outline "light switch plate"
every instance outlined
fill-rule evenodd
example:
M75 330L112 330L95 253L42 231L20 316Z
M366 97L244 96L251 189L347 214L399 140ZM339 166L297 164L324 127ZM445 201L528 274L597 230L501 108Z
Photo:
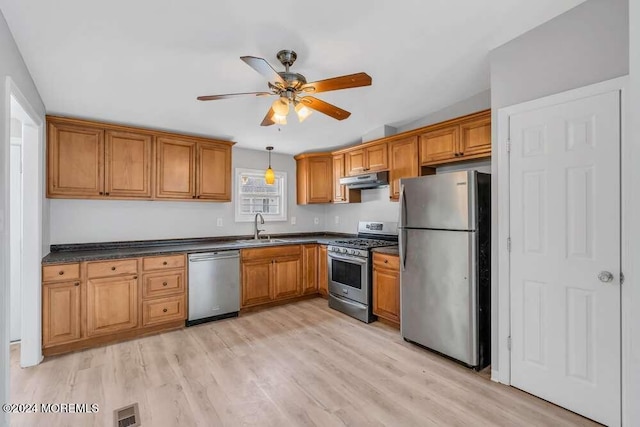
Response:
M334 222L335 224L339 224L339 216L336 215L334 218Z
M314 224L317 225L319 224L319 219L320 218L316 217L314 219Z
M296 223L296 217L293 217L292 215L291 220L291 225L295 225Z
M223 225L223 219L221 218L217 218L217 222L216 223L218 227L222 227Z

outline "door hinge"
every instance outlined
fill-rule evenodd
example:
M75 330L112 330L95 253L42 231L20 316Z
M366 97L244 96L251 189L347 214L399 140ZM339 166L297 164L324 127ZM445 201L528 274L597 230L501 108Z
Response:
M622 271L620 274L620 283L621 285L624 284L625 278L624 274Z
M507 339L507 347L510 352L511 350L511 345L512 339L511 341L511 336L508 336Z
M511 239L509 236L507 239L507 251L510 252L511 252Z
M511 144L510 140L507 140L506 147L506 151L509 152L511 151Z

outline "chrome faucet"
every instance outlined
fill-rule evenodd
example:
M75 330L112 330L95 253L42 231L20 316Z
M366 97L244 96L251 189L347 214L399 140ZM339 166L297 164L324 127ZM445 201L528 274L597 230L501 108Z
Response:
M254 239L258 240L259 238L259 233L265 230L261 229L258 229L258 217L260 217L260 224L264 224L264 219L261 213L256 213L254 220Z

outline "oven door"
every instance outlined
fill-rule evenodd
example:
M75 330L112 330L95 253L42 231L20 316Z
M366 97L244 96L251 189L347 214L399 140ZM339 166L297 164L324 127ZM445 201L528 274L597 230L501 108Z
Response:
M343 297L368 305L369 304L368 259L330 252L328 255L329 267L329 291L334 294Z

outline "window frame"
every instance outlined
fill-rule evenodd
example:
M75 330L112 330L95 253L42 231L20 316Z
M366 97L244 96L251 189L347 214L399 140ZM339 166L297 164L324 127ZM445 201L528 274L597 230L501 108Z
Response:
M256 214L242 214L240 206L242 197L240 193L240 180L242 175L251 175L264 177L265 170L245 168L236 168L234 176L234 198L235 196L234 208L235 222L253 222ZM276 215L264 213L263 216L265 222L285 222L288 220L287 211L288 200L287 195L288 186L287 179L287 172L274 170L276 180L274 185L280 185L279 195L280 199L280 213Z

